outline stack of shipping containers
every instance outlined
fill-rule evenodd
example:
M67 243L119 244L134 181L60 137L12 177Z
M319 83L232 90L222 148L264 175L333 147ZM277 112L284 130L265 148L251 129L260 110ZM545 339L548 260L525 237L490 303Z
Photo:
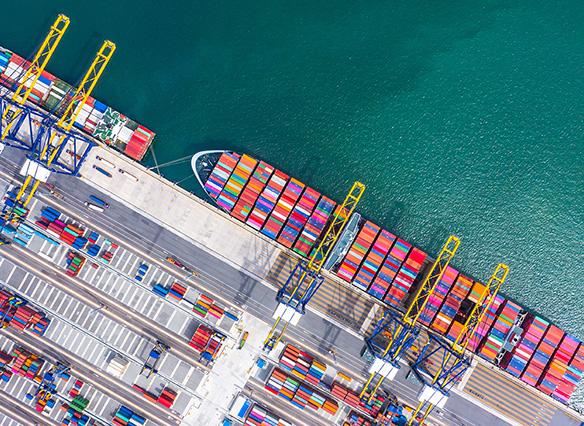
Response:
M276 239L289 216L296 202L299 198L304 188L305 185L295 179L291 179L276 204L276 205L267 221L265 223L261 232L272 239Z
M404 301L414 281L417 277L422 267L427 256L424 252L416 248L413 248L399 270L391 286L384 299L389 304L397 307ZM399 240L394 247L398 246Z
M232 216L243 222L245 222L256 202L260 194L274 171L274 168L268 164L262 161L256 168L251 178L232 211Z
M354 241L338 270L337 275L348 282L352 281L365 256L371 247L380 228L371 222L367 221L363 226ZM363 288L358 287L365 291L367 287Z
M223 153L206 182L204 187L211 197L215 199L218 197L230 176L239 158L239 154L227 153Z
M546 331L549 326L548 322L539 317L530 315L526 319L522 325L523 331L521 339L511 352L506 354L500 366L505 369L511 374L516 377L521 376L532 356L537 346L542 339Z
M449 324L447 324L439 317L437 315L458 274L458 271L448 265L440 280L437 284L433 293L429 297L425 308L420 317L420 321L424 324L428 326L431 324L431 328L441 333L445 333Z
M475 352L482 347L481 344L486 338L492 327L497 317L500 307L504 304L505 300L503 296L497 294L484 315L482 319L477 326L469 344L468 349Z
M388 252L395 238L389 231L382 230L378 235L369 253L363 262L354 280L353 284L359 288L364 290L366 289L371 294L375 294L380 299L385 293L379 295L382 289L372 284L372 283Z
M479 353L481 356L489 361L494 362L499 353L502 351L504 343L509 333L512 329L518 317L522 310L520 306L508 300L506 300L501 312L496 319Z
M362 290L367 290L375 277L380 266L384 259L385 255L389 251L390 245L388 246L389 239L386 231L381 231L378 235L368 254L364 259L353 281L353 285Z
M302 196L295 206L290 215L288 220L277 241L284 245L285 247L290 248L293 246L313 211L318 201L320 194L312 188L307 188Z
M244 426L292 426L292 423L289 422L270 412L257 404L254 404L247 417L245 420Z
M240 159L217 199L217 204L219 205L229 212L233 209L241 194L243 189L257 163L256 160L244 154Z
M318 385L321 381L327 368L325 364L315 359L307 353L294 346L289 344L287 345L280 358L279 365L283 370L288 372L293 376L301 380L304 380L314 385Z
M564 332L552 324L547 330L544 336L540 341L529 363L520 378L525 382L535 387L543 374L545 368L552 357L556 349L564 336Z
M582 379L584 375L584 344L581 343L568 365L568 367L562 376L562 380L553 392L552 396L561 402L565 403L569 400L577 385Z
M474 282L468 295L461 305L461 309L448 329L446 336L452 340L455 340L462 330L463 324L472 310L479 302L487 286L479 282ZM483 301L483 304L488 302Z
M398 259L402 252L401 248L405 241L397 239L393 234L387 233L386 236L391 242L392 248L389 250L384 259L377 275L374 280L369 292L375 297L382 301L395 277L403 260Z
M288 179L287 175L277 169L272 175L266 186L260 195L253 210L252 211L249 216L246 223L258 231L262 228L268 217L274 208L279 197Z
M461 321L464 322L465 318L458 322L456 318L463 301L465 300L469 293L473 284L472 280L460 274L457 279L450 292L447 296L437 316L445 324L450 324L450 326L446 325L448 330L447 337L453 340L457 337L462 328L462 324Z
M303 410L308 407L316 411L322 410L329 414L334 415L338 409L338 404L333 400L327 398L306 384L279 369L274 369L265 386L268 391L283 398L288 401L293 405Z
M559 396L554 393L563 393L563 391L558 389L563 382L570 378L569 365L574 356L577 351L579 343L576 339L569 335L565 335L550 362L549 362L544 375L537 386L538 389L549 395ZM563 395L558 398L565 403L569 398L568 394L566 399Z
M324 196L320 200L316 208L312 214L294 246L294 251L304 256L308 256L317 239L323 231L326 224L336 205L336 203Z

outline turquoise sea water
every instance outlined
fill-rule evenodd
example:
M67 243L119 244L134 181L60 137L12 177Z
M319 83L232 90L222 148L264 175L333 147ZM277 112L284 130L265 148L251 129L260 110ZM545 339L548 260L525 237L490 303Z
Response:
M497 262L507 262L512 270L503 292L584 339L583 248L584 226L584 124L584 3L580 1L359 1L195 1L163 7L159 1L106 1L90 5L75 1L31 2L25 13L14 1L2 6L5 19L0 27L0 43L26 56L32 52L59 10L72 17L71 26L48 69L72 82L77 81L103 38L110 38L119 45L115 57L95 92L96 96L159 133L154 151L161 163L205 149L228 148L258 156L339 200L356 178L369 185L359 209L370 218L434 254L451 232L463 239L454 265L478 278L487 279ZM189 189L199 191L186 163L163 172Z

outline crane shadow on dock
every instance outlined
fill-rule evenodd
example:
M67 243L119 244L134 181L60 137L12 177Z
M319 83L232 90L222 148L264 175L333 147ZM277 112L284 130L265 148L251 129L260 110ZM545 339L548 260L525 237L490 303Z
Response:
M357 290L351 290L336 282L331 278L325 275L325 280L308 305L327 317L332 319L338 324L358 332L372 309L374 303L359 294ZM283 287L298 261L283 251L279 255L266 278L268 282L279 288ZM323 319L327 326L332 322ZM333 324L333 328L339 328Z
M259 300L260 296L259 294L255 295L253 294L258 282L256 279L242 271L238 273L240 277L238 290L235 296L235 302L242 306L247 305L251 298L253 302L267 306L271 306L269 301L263 301ZM244 270L252 271L253 273L261 276L261 271L267 271L271 271L270 264L274 253L267 249L262 245L258 244L250 249L249 253L257 253L257 256L253 260L249 259L245 260L242 266ZM274 300L273 307L275 308L276 305ZM267 273L269 276L270 272Z

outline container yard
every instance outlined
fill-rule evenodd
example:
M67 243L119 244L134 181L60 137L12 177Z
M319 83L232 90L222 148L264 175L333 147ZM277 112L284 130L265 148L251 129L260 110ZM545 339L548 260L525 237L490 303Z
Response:
M137 163L151 146L155 133L90 96L94 85L74 87L47 72L38 55L27 59L0 48L0 71L3 151L0 161L0 189L3 195L0 259L0 405L15 407L12 415L0 409L1 422L20 424L22 417L31 416L40 424L88 425L95 424L136 425L214 424L231 425L495 425L576 425L584 419L568 405L584 373L584 345L578 339L499 293L509 268L501 263L489 281L459 272L451 262L460 241L452 235L439 253L427 253L355 212L365 186L357 181L341 204L263 161L230 151L208 151L192 157L192 168L213 204L199 199ZM59 35L38 48L56 47L70 20L60 14L49 33ZM91 67L105 67L116 45L106 40ZM363 312L357 319L348 318L357 305ZM88 76L100 76L103 68L90 68Z

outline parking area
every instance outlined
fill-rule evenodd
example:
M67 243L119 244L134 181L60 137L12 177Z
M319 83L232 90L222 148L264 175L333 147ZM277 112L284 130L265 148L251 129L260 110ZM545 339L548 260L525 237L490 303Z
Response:
M0 414L0 426L25 426L15 420L10 418L7 416L3 414Z
M98 309L90 307L70 295L20 268L5 259L0 259L0 282L10 290L18 293L47 314L51 321L44 337L101 370L105 370L113 357L119 355L131 362L130 366L120 379L130 385L139 380L141 367L155 343L107 317ZM158 369L158 374L153 375L146 387L156 389L162 386L171 386L180 392L173 410L181 414L186 410L202 378L202 373L195 367L181 360L169 353L165 353L161 358Z
M120 406L121 402L114 399L103 393L86 383L82 383L79 395L85 398L89 401L85 413L95 420L100 421L104 424L108 425L116 409ZM34 394L37 384L30 379L19 376L14 374L8 382L0 381L0 389L16 399L34 408L34 402L25 398L26 393ZM73 388L77 378L72 376L68 379L59 379L56 381L58 398L55 407L51 409L45 408L43 414L60 423L65 418L66 412L59 409L62 403L68 403L73 399L69 393ZM4 336L0 336L0 350L6 353L10 353L14 346L13 342ZM49 370L53 366L46 362L44 363L42 372Z
M86 249L77 250L88 258L88 262L80 271L78 277L102 291L110 297L158 324L183 337L188 341L199 324L205 324L220 331L229 338L235 321L231 315L221 315L215 316L192 310L198 300L206 296L200 291L178 282L173 276L155 265L150 264L129 250L94 232L86 226L62 214L59 220L86 230L85 235L91 235L93 243L101 249L94 256ZM56 244L34 235L27 246L30 250L66 269L70 247L62 242ZM185 289L185 293L180 298L162 297L151 290L157 284L168 289L175 283ZM40 216L44 205L38 202L33 205L29 218L33 221Z

